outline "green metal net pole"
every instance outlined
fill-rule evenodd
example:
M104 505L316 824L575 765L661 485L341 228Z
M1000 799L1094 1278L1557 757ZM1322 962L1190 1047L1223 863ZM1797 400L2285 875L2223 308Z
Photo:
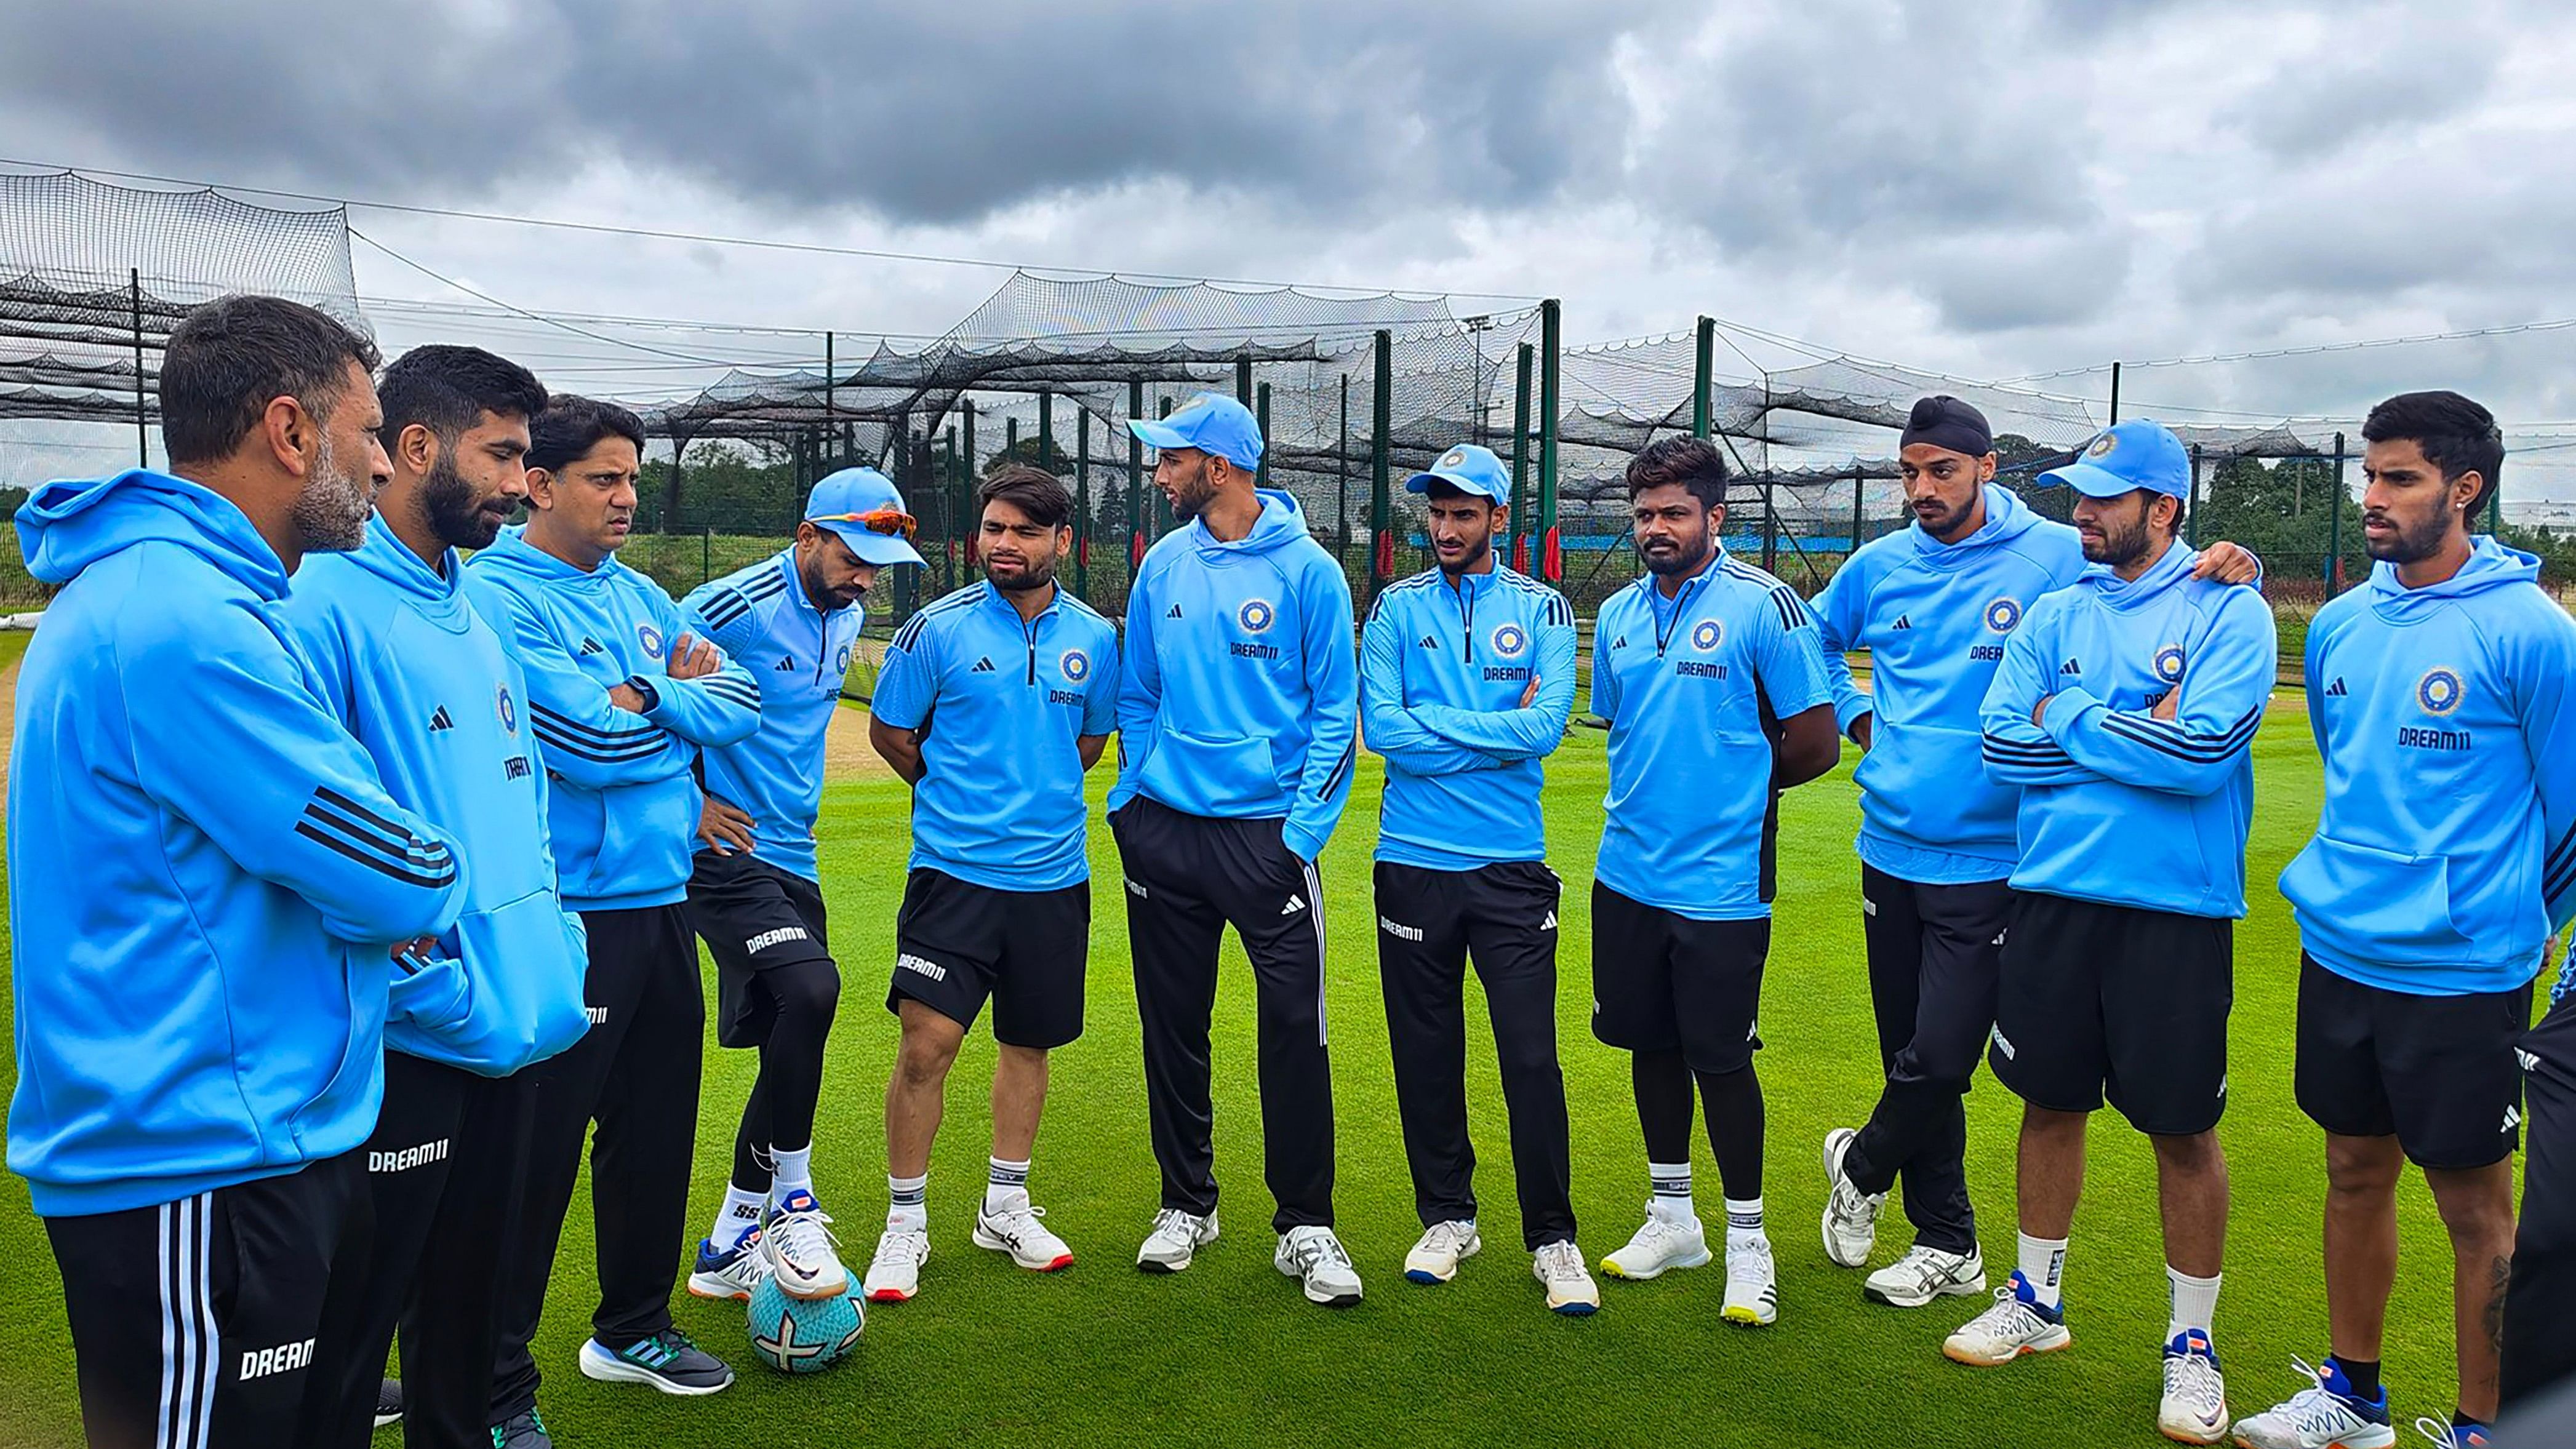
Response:
M1041 393L1039 397L1038 430L1038 466L1042 471L1053 472L1052 438L1052 393Z
M2347 497L2345 485L2345 435L2339 431L2334 436L2334 449L2332 463L2333 496L2330 502L2329 551L2325 566L2325 593L2329 600L2337 596L2341 580L2340 536L2343 510Z
M1551 585L1563 579L1563 564L1558 527L1558 500L1559 478L1558 425L1560 402L1561 303L1554 298L1542 303L1542 329L1539 509L1543 552L1540 576Z
M1394 545L1391 493L1392 373L1392 332L1382 329L1374 333L1373 376L1371 506L1372 545L1370 583L1370 599L1393 577Z
M1336 452L1337 491L1336 538L1336 559L1347 569L1347 548L1350 537L1348 497L1350 435L1349 418L1350 396L1350 376L1346 372L1340 376L1339 439Z
M1253 404L1252 359L1247 352L1236 359L1236 386L1237 402L1249 409Z
M1091 415L1088 407L1078 407L1075 506L1075 594L1088 599L1087 578L1087 562L1093 528L1089 479L1091 456Z
M1256 485L1267 487L1270 477L1270 445L1272 387L1268 381L1262 381L1256 387L1256 422L1264 443L1262 457L1256 471Z
M1702 316L1697 319L1692 408L1692 436L1703 439L1709 438L1711 431L1711 398L1713 374L1714 319Z
M1127 502L1125 521L1129 536L1127 542L1131 572L1141 561L1145 545L1142 480L1142 445L1131 427L1128 431ZM1143 416L1143 387L1140 380L1130 383L1128 417L1131 422Z
M1170 498L1158 487L1153 491L1152 500L1156 523L1154 537L1160 537L1171 530L1175 521L1172 512ZM1173 401L1168 395L1160 399L1158 405L1158 417L1168 418L1173 409Z
M1511 532L1510 549L1512 567L1523 573L1530 572L1527 547L1530 533L1526 508L1526 490L1529 460L1529 434L1532 400L1531 394L1535 353L1533 345L1523 341L1517 348L1509 528Z

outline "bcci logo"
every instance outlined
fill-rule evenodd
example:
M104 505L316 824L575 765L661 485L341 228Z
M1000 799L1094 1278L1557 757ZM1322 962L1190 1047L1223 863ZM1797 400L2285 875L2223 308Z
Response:
M2185 667L2185 653L2179 644L2168 644L2156 650L2152 662L2153 673L2166 684L2176 683L2182 678Z
M2006 597L1996 599L1988 604L1983 613L1983 622L1990 632L2000 635L2009 633L2018 625L2023 613L2022 606L2014 599Z
M1087 655L1077 649L1069 649L1060 656L1059 668L1066 681L1079 684L1087 678L1091 666Z
M835 671L842 673L846 673L850 666L852 658L852 646L846 642L839 649L836 656Z
M1439 468L1456 468L1463 464L1465 460L1464 448L1454 448L1441 457L1435 466Z
M515 704L507 685L503 685L498 688L496 696L496 705L497 715L506 732L515 734L518 728Z
M2444 717L2456 710L2464 697L2465 689L2461 676L2451 667L2436 667L2421 677L2416 690L2417 701L2426 714Z
M1242 628L1250 633L1258 634L1266 632L1275 622L1276 615L1275 608L1268 601L1253 599L1245 601L1238 609L1238 621Z
M647 655L658 659L664 655L664 639L660 632L650 624L638 624L638 637L640 645Z
M2117 445L2117 435L2106 431L2095 439L2085 450L2088 457L2098 459L2109 455Z
M1725 635L1721 621L1714 619L1699 621L1689 638L1693 649L1703 652L1712 651L1718 647Z
M1506 659L1518 658L1527 650L1529 640L1526 632L1519 625L1506 623L1496 628L1489 637L1489 647L1494 654Z

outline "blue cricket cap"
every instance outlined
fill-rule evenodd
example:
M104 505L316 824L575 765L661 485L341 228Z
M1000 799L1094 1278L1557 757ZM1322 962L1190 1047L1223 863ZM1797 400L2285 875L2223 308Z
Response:
M2118 423L2090 440L2074 461L2039 474L2042 485L2065 484L2088 496L2108 499L2141 489L2187 499L2190 488L2190 466L2187 452L2177 437L2163 425L2145 418Z
M1131 419L1127 425L1136 437L1156 450L1191 449L1224 458L1233 466L1248 472L1258 470L1265 445L1254 415L1235 399L1211 392L1202 392L1177 407L1169 416L1159 420Z
M1509 494L1509 476L1504 464L1492 450L1473 444L1454 447L1441 455L1429 469L1412 474L1405 482L1407 491L1426 494L1434 481L1446 484L1466 493L1486 498L1497 504L1507 503Z
M925 562L909 541L916 524L892 482L876 469L863 467L839 470L818 481L810 494L803 518L835 533L862 562L878 566L920 565Z

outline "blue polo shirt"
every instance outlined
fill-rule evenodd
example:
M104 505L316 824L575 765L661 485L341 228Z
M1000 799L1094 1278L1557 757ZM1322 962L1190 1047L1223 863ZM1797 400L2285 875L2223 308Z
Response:
M1115 625L1059 587L1049 608L1027 621L989 581L941 599L915 616L897 634L884 659L873 696L874 717L898 729L929 728L921 743L925 772L914 793L912 868L928 867L990 889L1029 892L1062 889L1088 880L1087 812L1077 740L1117 729L1118 641Z

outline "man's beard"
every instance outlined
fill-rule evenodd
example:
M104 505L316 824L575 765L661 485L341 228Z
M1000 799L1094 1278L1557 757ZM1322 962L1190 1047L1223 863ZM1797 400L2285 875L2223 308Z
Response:
M1176 520L1185 523L1198 517L1206 505L1213 500L1216 491L1210 479L1210 467L1203 460L1193 475L1172 493L1171 504Z
M1492 552L1492 540L1490 536L1468 548L1456 564L1439 559L1435 551L1435 559L1443 571L1453 575L1460 575L1478 568Z
M1705 536L1683 542L1673 554L1661 556L1641 552L1640 557L1649 571L1660 576L1687 576L1703 566L1713 551L1713 546Z
M2087 561L2108 565L2116 569L2134 563L2146 554L2150 546L2149 526L2142 515L2134 519L2115 525L2107 521L2100 525L2104 540L2098 550L2089 543L2083 548Z
M373 505L369 486L341 468L326 434L306 483L290 510L290 519L306 552L343 552L362 548Z
M998 572L988 564L988 577L997 588L1013 592L1028 592L1044 588L1055 581L1058 565L1057 560L1032 558L1023 573L1007 576Z
M2373 559L2399 564L2410 564L2434 557L2439 553L2448 533L2450 520L2448 514L2437 510L2418 524L2409 525L2390 514L2380 514L2382 520L2396 525L2396 536L2384 544L2366 543L2367 552Z
M485 510L482 500L462 477L449 456L443 452L424 479L418 497L430 529L445 545L472 550L489 546L496 537L503 519Z

